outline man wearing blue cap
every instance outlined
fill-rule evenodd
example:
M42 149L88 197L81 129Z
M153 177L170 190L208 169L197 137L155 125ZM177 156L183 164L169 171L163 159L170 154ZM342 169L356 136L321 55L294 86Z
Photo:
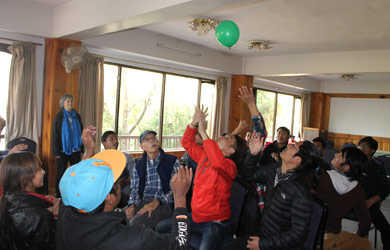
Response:
M89 159L84 160L67 169L60 182L60 188L63 204L60 209L57 227L57 249L139 249L188 249L188 243L189 225L187 220L186 199L186 194L191 184L192 171L181 167L171 180L175 208L171 234L160 235L142 225L129 225L124 213L114 211L120 199L120 185L116 182L125 167L126 157L118 150L106 150Z
M131 188L130 197L128 203L129 207L126 211L127 217L130 221L130 225L137 224L143 224L148 227L153 228L161 221L171 217L172 213L173 196L171 188L169 184L172 177L178 170L180 163L175 156L167 154L160 148L160 144L155 131L150 130L146 130L139 136L140 147L144 152L141 159L137 162L135 168L133 168L130 174L131 179L130 190Z

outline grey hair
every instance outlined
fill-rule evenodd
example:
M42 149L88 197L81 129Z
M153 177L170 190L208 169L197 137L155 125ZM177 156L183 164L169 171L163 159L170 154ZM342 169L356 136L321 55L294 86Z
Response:
M64 95L60 98L59 103L60 107L62 108L64 107L64 103L67 98L71 99L73 101L74 99L72 95L70 94L66 94Z

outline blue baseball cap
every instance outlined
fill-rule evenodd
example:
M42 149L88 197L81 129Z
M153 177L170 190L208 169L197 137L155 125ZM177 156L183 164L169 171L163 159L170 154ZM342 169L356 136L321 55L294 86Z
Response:
M115 182L124 170L126 163L126 157L121 151L110 149L112 150L105 150L88 159L82 161L68 168L61 179L59 186L63 203L67 206L71 206L83 212L90 212L97 208L105 199L111 190Z

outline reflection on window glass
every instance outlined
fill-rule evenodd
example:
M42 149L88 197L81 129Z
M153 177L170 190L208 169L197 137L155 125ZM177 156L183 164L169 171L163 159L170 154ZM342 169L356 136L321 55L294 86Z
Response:
M187 125L190 121L194 111L194 107L197 103L199 81L198 79L166 74L166 79L164 103L163 134L162 148L166 149L174 149L181 148L181 139Z
M280 127L285 127L289 129L291 134L291 130L293 111L293 96L289 95L283 94L278 93L277 104L276 124L275 128L275 132L276 134L276 130Z
M256 104L264 119L267 131L268 131L267 140L265 141L272 141L273 139L273 132L272 134L273 128L274 118L275 100L276 94L273 92L258 90L257 93Z
M118 66L106 64L104 66L104 101L103 122L102 133L108 130L115 131L115 125L116 103L117 84L118 70Z
M212 136L212 124L214 124L214 118L215 102L215 86L214 84L206 83L202 83L201 86L201 94L200 105L202 105L206 108L208 108L208 114L209 114L207 118L208 122L208 126L207 131L209 136Z
M295 137L295 139L297 139L301 137L300 134L300 130L301 124L300 119L301 103L301 99L296 98L295 101L294 118L293 128L292 135L296 136Z
M138 136L145 130L153 130L157 132L159 131L159 120L161 96L162 79L163 75L160 73L128 68L122 68L120 98L118 128L118 134L120 137L120 150L128 151L131 150L137 150L138 140Z
M0 116L6 119L6 110L8 99L9 74L10 70L11 61L12 57L10 53L0 52L0 82L1 86L0 97ZM0 149L5 149L5 141L3 138L0 142ZM5 128L1 133L1 135L5 135Z

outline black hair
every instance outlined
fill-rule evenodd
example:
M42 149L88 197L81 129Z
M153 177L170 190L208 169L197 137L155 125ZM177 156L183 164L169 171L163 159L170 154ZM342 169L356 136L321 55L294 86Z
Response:
M343 149L342 150L342 154L345 159L345 162L341 164L344 165L349 165L349 171L344 173L349 179L351 181L355 180L359 181L361 177L363 171L366 167L368 163L368 159L366 155L360 150L356 148L352 147L348 147ZM314 189L317 189L319 184L321 180L321 172L318 166L313 173L312 180L312 185Z
M342 150L342 154L344 158L345 156L345 162L341 165L349 165L350 168L348 172L344 173L349 177L350 181L356 180L359 181L361 177L363 171L366 167L368 163L368 159L366 155L360 150L356 148L351 147L347 147Z
M7 196L9 192L16 191L20 191L26 188L28 184L32 181L36 173L40 170L41 162L35 154L31 152L19 152L17 153L9 154L1 163L1 179L0 184L3 189L3 193L0 199L0 249L7 249L14 248L18 243L16 239L20 239L20 238L12 225L12 222L8 210L8 205Z
M106 142L108 136L112 134L117 134L113 131L109 130L110 131L105 131L101 137L101 142Z
M300 165L294 170L298 173L301 173L306 174L312 172L318 165L320 159L320 155L317 148L315 146L312 142L305 140L302 145L299 146L299 151L293 156L298 156L302 159Z
M373 150L374 150L373 154L372 155L375 153L378 148L378 142L370 136L366 137L365 137L361 139L360 140L358 144L360 146L361 143L365 143Z
M322 143L321 144L323 149L325 149L326 144L325 140L321 137L317 137L313 139L313 143L316 142Z
M280 129L282 132L286 132L288 135L289 137L290 135L290 131L287 127L281 126L283 127L279 127L277 130L277 133Z
M235 139L235 143L231 146L234 148L235 152L227 158L231 159L235 164L236 165L238 174L243 175L243 168L244 162L246 158L248 150L247 141L244 140L244 139L237 135L234 135Z

